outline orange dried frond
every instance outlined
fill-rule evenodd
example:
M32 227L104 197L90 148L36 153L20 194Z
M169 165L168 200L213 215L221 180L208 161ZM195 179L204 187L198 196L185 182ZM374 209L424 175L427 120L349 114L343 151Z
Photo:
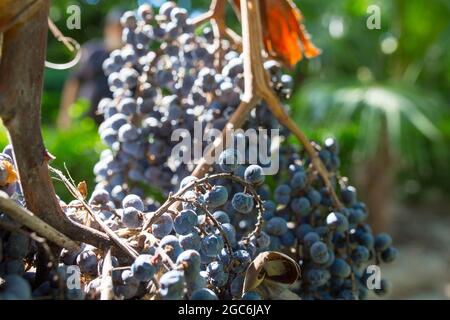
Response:
M313 58L319 55L321 51L312 43L306 29L302 23L303 17L300 11L291 0L260 0L260 4L264 42L265 47L270 56L281 61L288 67L292 67L301 60L304 54L306 58ZM240 0L234 0L234 3L239 10L240 7Z
M6 160L1 161L2 165L6 171L7 173L7 177L5 183L6 184L14 184L18 179L18 175L14 168L13 164Z
M265 14L262 15L264 38L265 45L267 50L270 55L280 60L285 64L290 67L294 65L302 59L302 51L298 39L297 26L296 20L292 20L292 16L286 16L285 10L286 8L282 5L272 7L272 0L264 0L266 4L264 8ZM282 4L285 1L281 1Z
M319 49L311 42L309 34L307 32L305 27L301 23L300 28L300 37L303 48L306 58L311 59L309 58L314 58L321 54L321 50Z

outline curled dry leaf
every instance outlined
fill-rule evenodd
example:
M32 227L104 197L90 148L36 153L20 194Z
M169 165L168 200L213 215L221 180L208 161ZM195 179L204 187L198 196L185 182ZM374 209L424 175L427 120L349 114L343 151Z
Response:
M314 58L322 52L312 43L303 23L303 16L301 12L291 0L261 0L260 3L261 16L263 28L264 45L269 55L280 61L288 67L292 67L301 60L304 54L306 58ZM240 0L234 0L235 6L238 11L240 7Z
M88 192L87 187L87 183L84 181L82 181L78 183L77 188L84 200L85 199L86 199Z
M292 259L288 256L279 252L270 251L261 253L255 258L246 271L243 290L244 293L250 291L256 291L262 295L266 299L288 299L298 299L298 296L291 292L287 287L295 282L301 274L300 266Z
M265 300L301 300L300 296L290 290L289 286L285 284L281 284L270 280L264 280L257 288L252 291L258 293L260 297L261 297Z

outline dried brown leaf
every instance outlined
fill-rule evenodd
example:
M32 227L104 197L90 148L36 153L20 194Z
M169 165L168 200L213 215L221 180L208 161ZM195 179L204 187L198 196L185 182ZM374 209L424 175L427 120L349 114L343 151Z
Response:
M288 67L292 67L301 60L304 54L306 58L313 58L319 55L321 51L312 43L303 23L303 17L300 10L296 6L292 0L260 0L261 20L262 18L264 44L267 51L271 57L279 60ZM239 10L240 6L240 0L234 0L235 7Z
M254 290L263 284L267 286L267 280L271 283L276 283L286 285L292 284L297 280L300 275L300 267L291 257L279 252L270 251L261 253L256 257L247 269L244 282L243 292Z
M78 183L77 188L81 195L82 195L83 199L86 199L88 192L87 187L87 183L84 181L82 181Z
M283 284L266 279L254 290L257 293L265 300L299 300L301 299L298 295L291 291L289 285Z

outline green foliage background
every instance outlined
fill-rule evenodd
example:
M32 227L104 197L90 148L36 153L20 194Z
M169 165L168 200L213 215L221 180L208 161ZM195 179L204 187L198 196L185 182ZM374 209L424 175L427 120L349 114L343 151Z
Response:
M450 193L450 169L448 165L448 151L450 144L450 22L450 2L445 0L424 1L420 0L295 0L305 17L305 23L316 44L324 51L321 57L310 61L301 61L292 73L297 81L296 90L291 102L294 117L312 138L319 139L333 134L341 142L344 170L349 174L354 163L364 161L372 155L378 134L377 129L384 120L390 123L389 137L392 149L400 156L401 161L398 186L401 195L409 198L420 199L426 197L428 193L442 193L444 197ZM83 115L88 107L85 101L78 101L72 113L74 124L70 131L60 132L55 127L61 90L69 71L46 70L42 110L43 131L47 148L57 157L53 165L60 168L65 164L76 181L86 180L91 188L94 183L92 169L103 147L98 137L95 124ZM139 1L121 0L52 0L51 17L64 33L82 43L102 36L102 21L111 8L134 9ZM61 62L70 59L70 53L50 35L48 47L48 61ZM74 3L81 7L82 30L67 30L65 23L67 17L66 8ZM372 4L378 5L381 10L381 30L370 30L365 26L368 16L367 9ZM195 12L205 11L209 5L209 0L179 0L180 5L190 8ZM393 53L387 54L382 51L382 43L387 39L396 41L397 47ZM375 89L383 90L379 99L371 99L366 93ZM56 182L57 192L67 199L69 194ZM232 28L238 29L237 21L230 10L229 14ZM7 143L6 133L0 129L0 146ZM411 120L410 114L415 115L431 125ZM415 188L405 188L413 183Z

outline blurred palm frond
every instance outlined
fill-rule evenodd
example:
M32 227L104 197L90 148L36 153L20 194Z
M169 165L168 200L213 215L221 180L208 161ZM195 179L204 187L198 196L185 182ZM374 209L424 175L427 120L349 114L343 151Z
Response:
M445 108L444 103L439 97L432 93L422 91L415 87L402 86L390 83L365 85L360 83L340 81L333 82L313 81L306 84L298 94L299 109L294 110L294 119L304 126L313 127L325 127L332 130L353 124L358 125L358 135L354 152L360 157L366 158L373 156L383 129L385 128L390 145L390 149L401 159L413 165L422 171L432 169L432 163L437 159L448 159L448 149L446 145L446 138L439 124L445 118L449 120L448 108Z

